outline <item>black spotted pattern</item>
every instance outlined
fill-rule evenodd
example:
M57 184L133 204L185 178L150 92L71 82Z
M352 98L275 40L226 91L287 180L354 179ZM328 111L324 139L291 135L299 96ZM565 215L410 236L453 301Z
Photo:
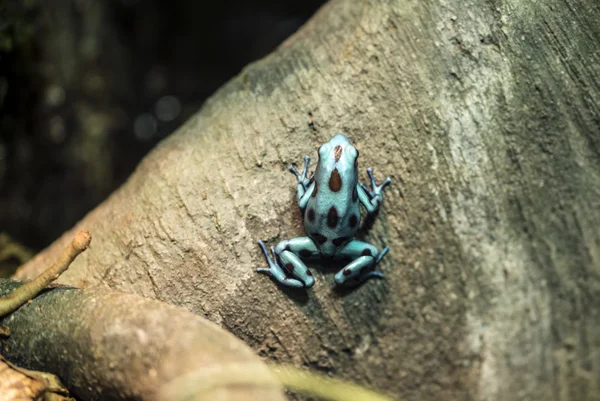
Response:
M339 246L343 244L343 243L347 241L348 237L339 237L332 240L332 242L335 246Z
M362 255L363 256L373 256L371 250L367 248L368 249L363 250Z
M334 228L337 226L339 218L338 212L334 205L329 210L327 216L327 224L330 228Z
M315 218L315 212L313 208L309 208L307 212L307 217L310 222L314 222Z
M356 227L358 222L358 216L353 214L350 218L349 220L349 224L351 228L352 228Z
M311 256L312 254L309 250L303 249L299 251L299 255L302 257L306 258Z
M317 243L322 245L323 244L327 241L327 237L324 236L324 235L317 233L313 233L309 235L313 238Z

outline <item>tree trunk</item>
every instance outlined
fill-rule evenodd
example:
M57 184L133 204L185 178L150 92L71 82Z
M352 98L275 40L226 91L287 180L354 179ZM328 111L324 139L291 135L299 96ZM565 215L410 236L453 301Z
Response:
M31 277L59 252L80 227L90 228L97 240L58 282L81 286L100 285L181 305L229 329L269 359L309 366L413 400L600 400L600 102L600 3L592 0L549 0L544 2L431 0L377 1L333 0L271 56L249 66L211 98L199 113L147 156L126 184L72 230L18 272L16 278ZM266 264L255 240L277 241L303 235L295 197L295 179L287 170L289 163L301 164L303 155L315 157L317 147L336 132L345 132L361 152L360 169L372 166L379 180L392 176L380 215L362 237L380 248L387 244L392 249L379 266L387 279L371 281L353 291L332 291L333 274L316 272L317 285L305 293L287 292L253 270Z

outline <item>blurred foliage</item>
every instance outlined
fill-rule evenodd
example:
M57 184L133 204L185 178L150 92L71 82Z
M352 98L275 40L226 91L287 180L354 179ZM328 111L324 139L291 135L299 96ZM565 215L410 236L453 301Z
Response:
M17 267L29 260L33 255L32 251L15 242L5 233L0 233L0 278L6 278L10 277Z
M33 39L36 25L32 23L31 16L35 11L38 1L36 0L22 0L18 1L12 0L0 0L0 52L10 52L16 47L22 46Z
M251 1L229 0L208 3L183 0L44 0L0 0L0 161L0 229L28 247L39 250L55 239L123 183L143 156L159 141L172 132L196 111L208 96L250 62L267 54L311 16L324 0Z

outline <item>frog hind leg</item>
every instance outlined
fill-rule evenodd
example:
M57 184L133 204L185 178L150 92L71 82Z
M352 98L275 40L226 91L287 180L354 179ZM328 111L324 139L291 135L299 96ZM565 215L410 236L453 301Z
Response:
M269 255L265 245L262 241L258 242L269 264L269 268L261 268L255 271L262 272L269 274L282 285L297 288L311 288L314 284L314 277L299 257L312 257L319 253L316 247L310 238L306 237L301 237L280 242L272 251L274 258L272 259Z
M370 268L374 268L389 251L388 245L380 253L374 245L357 240L353 240L344 246L335 256L352 259L352 261L342 269L334 276L334 280L337 285L350 284L358 284L372 277L384 278L383 273L370 270Z

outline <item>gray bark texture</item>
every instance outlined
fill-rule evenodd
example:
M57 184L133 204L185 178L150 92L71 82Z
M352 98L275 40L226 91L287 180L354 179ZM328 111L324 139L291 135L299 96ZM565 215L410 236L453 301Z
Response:
M139 166L126 184L62 238L17 272L15 278L31 278L61 251L79 228L88 228L96 241L58 281L77 286L103 286L180 305L227 328L268 359L308 366L412 400L600 400L600 3L594 0L521 1L517 0L332 0L273 54L247 67L207 102L199 113L153 151ZM353 291L332 290L333 274L313 269L318 283L306 293L287 292L253 270L266 264L255 240L277 241L304 235L295 198L295 179L286 169L290 163L301 165L304 154L316 158L316 148L337 132L345 132L360 151L361 180L366 181L365 167L373 166L379 180L392 177L380 215L360 237L380 247L388 244L392 249L379 266L387 279L370 281Z

